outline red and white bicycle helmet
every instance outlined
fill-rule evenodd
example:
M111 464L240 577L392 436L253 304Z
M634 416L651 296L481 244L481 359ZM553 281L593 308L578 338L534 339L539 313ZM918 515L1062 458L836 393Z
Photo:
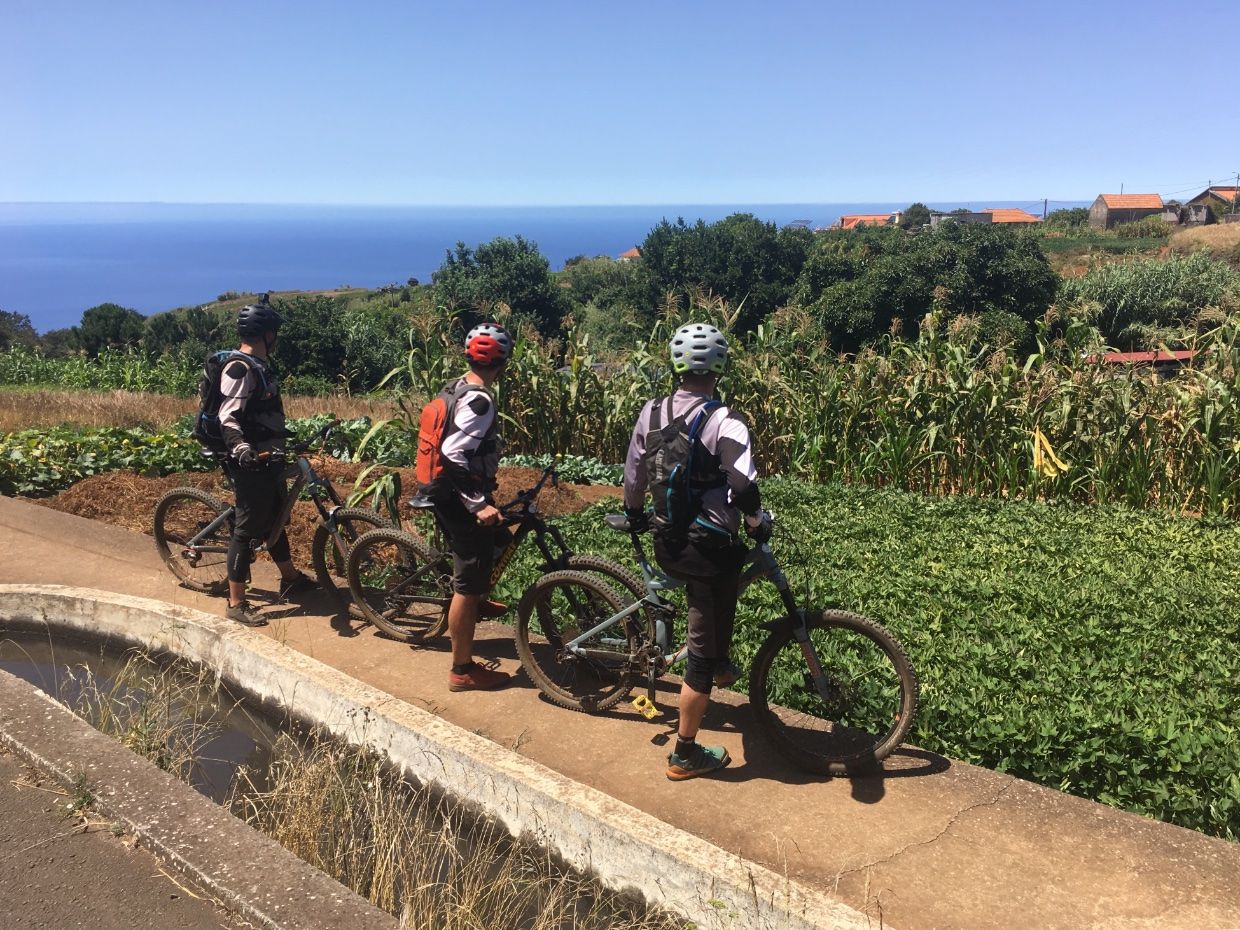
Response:
M512 353L513 343L511 336L504 327L496 323L482 323L473 327L466 336L465 345L465 353L468 360L473 364L485 367L491 367L506 362Z

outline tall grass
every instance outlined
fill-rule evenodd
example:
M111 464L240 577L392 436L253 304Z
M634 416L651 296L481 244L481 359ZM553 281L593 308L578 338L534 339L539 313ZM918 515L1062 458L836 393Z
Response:
M160 356L153 359L141 351L105 348L94 360L81 355L55 359L19 346L0 353L0 385L11 386L56 385L63 388L95 390L126 390L187 396L196 392L203 361L176 354Z
M315 735L300 739L286 732L273 747L274 762L263 772L240 770L228 803L234 814L282 844L286 849L400 919L408 930L576 930L675 930L685 923L644 908L557 864L543 847L511 838L504 829L402 779L380 756ZM211 671L180 659L163 665L139 650L130 650L118 671L102 677L83 665L70 670L58 697L79 716L180 779L203 786L198 771L212 742L223 731L222 714L242 710ZM217 796L228 796L227 786L211 786Z
M749 418L762 470L814 479L921 492L1156 506L1180 512L1240 516L1240 442L1236 442L1240 380L1240 320L1233 318L1193 339L1198 353L1192 368L1165 380L1146 370L1108 366L1092 360L1104 347L1086 317L1041 321L1036 352L1023 356L977 343L977 322L960 316L947 323L932 313L915 341L892 336L879 346L845 358L832 351L818 322L807 312L786 308L746 337L732 337L732 360L719 388L726 401ZM604 357L576 330L555 344L523 330L501 386L505 439L509 453L589 455L614 463L622 460L641 404L673 387L665 349L672 330L691 317L729 328L736 314L721 301L699 296L690 309L668 302L647 338L619 356ZM1058 473L1035 467L1035 430L1045 435L1068 469ZM416 402L386 428L416 433ZM441 374L455 370L443 349L434 363Z
M543 848L511 838L502 828L465 814L456 806L404 781L379 757L331 742L312 739L306 747L285 740L280 758L266 775L271 786L265 791L243 786L233 810L303 859L397 917L408 930L560 930L607 927L619 930L670 930L684 925L664 915L642 909L557 865Z

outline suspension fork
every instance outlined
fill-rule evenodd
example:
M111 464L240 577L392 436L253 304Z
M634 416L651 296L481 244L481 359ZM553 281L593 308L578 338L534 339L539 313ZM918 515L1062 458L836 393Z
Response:
M762 543L752 550L752 566L742 577L742 589L751 581L763 576L770 577L777 589L786 611L787 622L791 624L791 631L800 648L807 665L814 688L825 703L831 699L831 687L821 661L809 634L806 613L796 602L789 583L767 543Z

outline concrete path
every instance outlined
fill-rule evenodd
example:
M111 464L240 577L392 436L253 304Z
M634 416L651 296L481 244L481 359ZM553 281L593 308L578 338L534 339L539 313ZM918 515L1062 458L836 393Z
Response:
M913 749L895 755L879 777L826 780L804 776L771 754L749 727L749 711L740 697L712 710L705 723L710 741L726 743L736 762L719 777L677 784L663 778L667 724L644 721L627 707L600 718L574 714L545 703L526 679L499 693L448 693L446 642L420 649L396 644L332 616L326 600L315 595L296 613L259 631L389 693L422 707L715 844L828 893L888 926L909 930L925 928L1240 927L1240 847ZM178 587L160 563L148 537L0 497L0 582L69 584L149 597L215 612L222 604ZM518 667L509 630L489 624L480 631L478 653L515 672ZM259 587L269 586L274 577L265 562L255 576Z
M7 930L69 930L82 927L91 930L238 930L251 926L216 907L199 889L191 888L184 876L173 876L146 850L133 844L132 837L113 835L108 823L86 811L84 816L67 816L63 808L70 799L52 782L41 778L0 749L0 925Z

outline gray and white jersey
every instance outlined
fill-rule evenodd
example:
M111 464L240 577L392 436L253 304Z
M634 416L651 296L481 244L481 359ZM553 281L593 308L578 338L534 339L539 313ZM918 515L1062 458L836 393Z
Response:
M496 404L488 392L480 387L466 391L463 383L458 389L459 394L454 410L452 425L446 429L441 448L445 467L462 502L471 513L476 513L487 505L490 491L494 488L499 456L499 444Z
M722 405L710 412L700 431L699 440L708 453L718 457L727 484L702 492L702 511L705 518L734 534L740 531L741 513L754 514L761 508L756 471L752 455L750 433L745 420ZM636 509L644 506L649 479L645 465L646 437L650 427L652 410L656 404L662 404L665 412L667 398L658 398L647 403L643 408L635 425L625 462L624 499L626 508ZM706 396L679 388L673 396L673 416L680 417Z
M276 377L263 360L249 355L250 363L235 358L225 364L220 374L221 403L218 412L222 434L229 451L235 453L242 445L248 445L256 451L283 450L285 435L285 417Z

